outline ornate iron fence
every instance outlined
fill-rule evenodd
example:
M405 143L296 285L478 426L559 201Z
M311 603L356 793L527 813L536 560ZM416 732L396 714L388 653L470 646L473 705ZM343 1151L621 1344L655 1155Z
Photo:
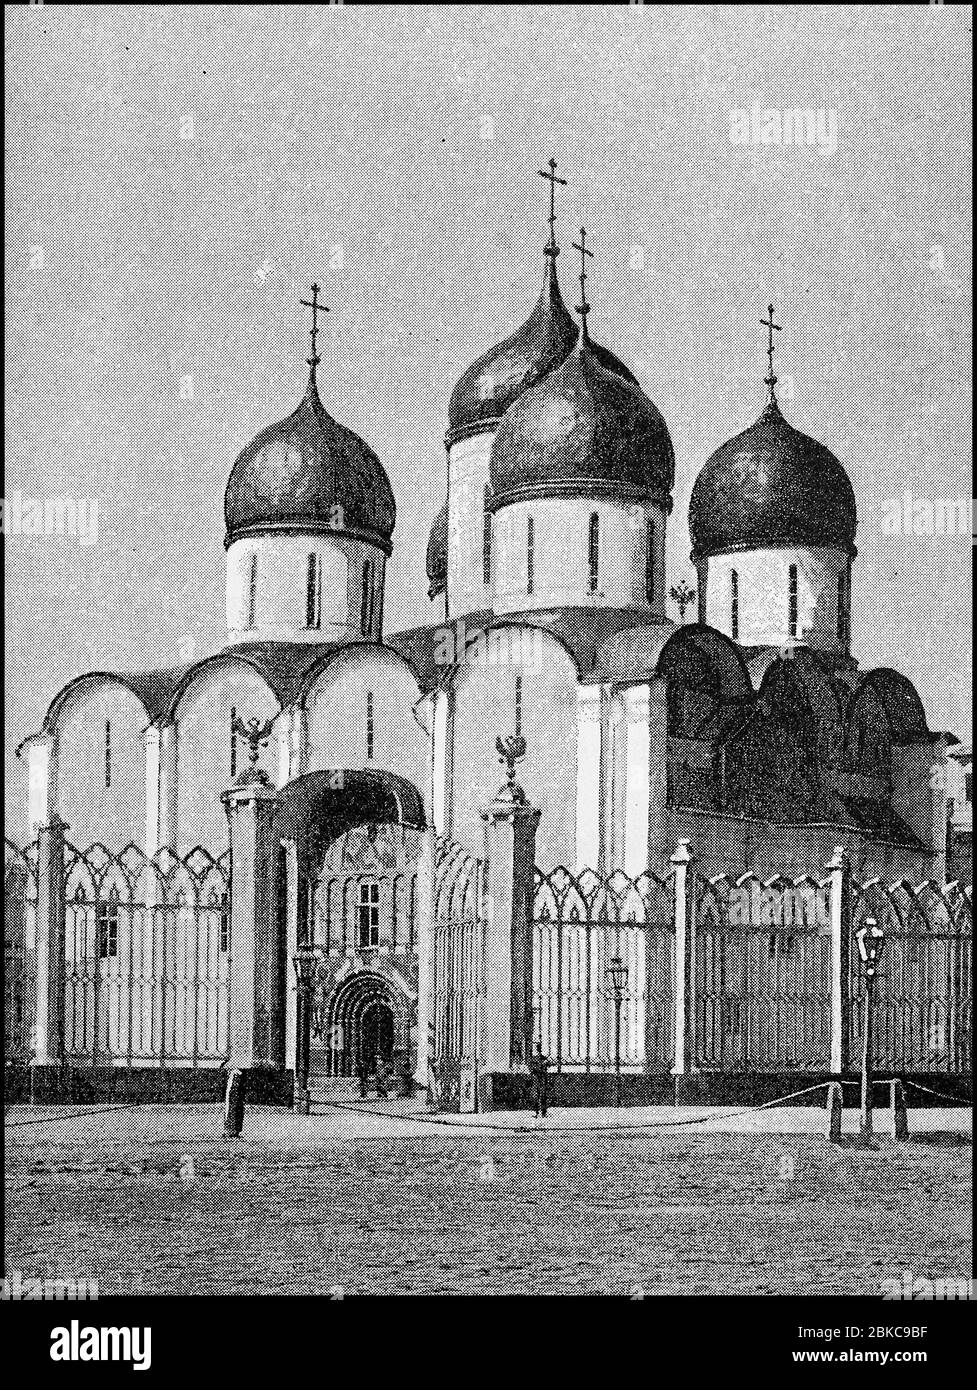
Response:
M621 1069L667 1070L673 1059L674 908L672 880L645 873L635 880L618 870L607 878L587 869L577 876L560 866L547 873L535 872L533 924L533 999L536 1039L559 1071L611 1070L615 1064L614 1003L608 977L608 963L617 956L625 966L626 980L621 1012Z
M5 957L4 966L4 1008L5 1064L26 1063L31 1051L35 988L34 968L36 940L36 918L38 887L37 841L22 849L5 839L4 914Z
M929 880L915 887L904 881L890 884L874 879L852 886L852 925L855 932L868 918L874 918L884 931L884 946L876 976L873 1034L873 1066L878 1070L967 1074L971 1067L972 1009L972 890L953 883L942 887ZM849 1056L860 1055L864 977L854 936L849 947Z
M98 844L83 851L66 844L64 877L65 927L65 1057L80 1065L214 1065L228 1054L228 988L230 961L229 856L216 859L199 846L182 857L165 848L151 859L132 844L116 855Z
M434 849L433 920L433 1000L434 1054L440 1066L475 1065L480 1054L480 1009L484 983L484 862L453 842L437 836Z
M699 1070L826 1070L830 1065L830 930L830 880L820 882L807 875L794 880L779 876L764 881L750 872L735 880L724 874L710 879L692 876L693 1002L694 1063Z

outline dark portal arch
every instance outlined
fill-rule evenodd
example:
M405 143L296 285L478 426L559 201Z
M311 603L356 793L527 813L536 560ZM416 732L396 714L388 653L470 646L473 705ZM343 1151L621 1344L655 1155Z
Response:
M410 1049L410 1004L404 995L386 978L373 972L360 972L339 983L328 997L321 1002L318 1023L312 1046L311 1073L332 1077L348 1077L357 1075L362 1064L366 1064L370 1073L374 1071L377 1059L390 1062Z

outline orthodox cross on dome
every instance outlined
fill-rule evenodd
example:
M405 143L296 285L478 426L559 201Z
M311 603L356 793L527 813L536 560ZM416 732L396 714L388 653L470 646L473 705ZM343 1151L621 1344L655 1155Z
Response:
M567 187L567 180L557 177L556 172L557 165L555 159L550 158L548 168L548 172L544 170L538 170L538 174L550 183L550 210L548 219L550 231L549 242L545 250L545 254L555 258L559 251L555 238L555 191L557 185Z
M764 381L768 389L768 403L773 403L775 399L774 389L777 379L773 369L774 341L774 331L782 331L782 326L775 323L773 307L771 304L768 308L768 319L761 320L761 325L766 327L768 331L768 344L767 348L768 364L768 374Z
M586 257L593 257L593 252L586 247L586 229L580 228L580 241L572 244L574 249L580 251L580 269L579 276L581 303L576 308L576 312L581 316L581 341L587 341L587 317L590 307L586 297L586 284L588 277L586 267Z
M310 367L313 377L317 366L321 360L316 351L316 340L319 332L318 319L319 312L325 314L329 312L328 307L318 301L319 286L314 283L311 287L312 300L300 299L300 304L305 307L309 307L312 311L312 325L310 330L311 344L311 355L307 362Z

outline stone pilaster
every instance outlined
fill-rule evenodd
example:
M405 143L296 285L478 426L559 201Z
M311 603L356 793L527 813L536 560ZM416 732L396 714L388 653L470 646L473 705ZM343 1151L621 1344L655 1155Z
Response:
M487 1073L526 1069L532 1045L532 926L535 838L541 812L527 803L521 788L511 783L502 789L483 815L486 841L484 1000L481 1067Z
M228 1066L248 1071L284 1070L285 1060L285 982L282 976L282 942L276 890L277 848L271 830L276 791L258 780L236 784L222 796L229 819L232 880L230 946L229 1015L230 1056Z

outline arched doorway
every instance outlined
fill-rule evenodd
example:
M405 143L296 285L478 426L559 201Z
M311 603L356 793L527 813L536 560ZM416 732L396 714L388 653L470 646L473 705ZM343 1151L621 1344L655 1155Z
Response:
M357 1075L361 1059L365 1057L372 1068L378 1055L384 1061L393 1061L410 1047L410 1013L408 1001L399 994L388 980L370 971L354 975L341 983L322 1004L323 1022L319 1039L313 1038L310 1068L311 1075L331 1077L349 1077Z

